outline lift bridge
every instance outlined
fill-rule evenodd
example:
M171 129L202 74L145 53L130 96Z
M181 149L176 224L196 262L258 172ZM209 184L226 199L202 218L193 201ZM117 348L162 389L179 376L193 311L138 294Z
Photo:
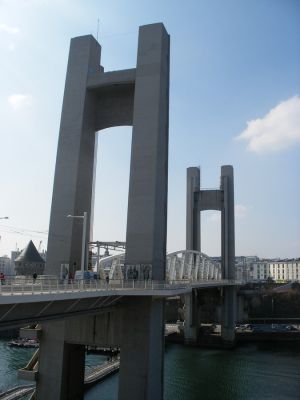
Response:
M209 288L227 286L235 286L242 283L235 280L222 279L221 266L203 253L189 250L183 250L167 254L166 273L166 279L162 281L152 280L151 266L147 264L128 265L124 264L125 253L101 258L99 264L99 279L83 280L63 280L55 277L43 276L35 281L30 278L16 278L7 280L6 284L0 286L0 328L8 328L22 326L27 323L36 323L47 320L57 320L70 316L90 314L100 310L106 310L116 305L125 297L140 296L154 296L162 298L191 293L193 289L202 288ZM106 276L110 277L109 281L105 280Z
M1 286L0 303L0 328L20 327L30 323L43 322L43 332L40 343L39 366L36 394L38 400L57 400L83 399L85 345L104 345L119 346L121 351L118 400L163 400L165 297L177 295L185 296L185 339L196 343L201 303L197 294L201 289L218 287L222 319L222 341L231 343L235 340L236 288L240 283L234 280L235 239L234 226L234 184L233 167L227 164L221 167L220 188L213 190L200 189L200 169L195 166L187 170L186 249L166 256L168 185L170 36L161 22L140 27L136 66L130 69L105 72L101 62L101 45L90 35L73 38L70 47L57 153L50 220L45 274L55 276L55 279L25 280L12 280ZM89 235L93 221L94 178L96 146L96 132L116 126L132 126L132 138L126 236L126 255L113 258L99 267L100 279L78 281L58 279L63 262L69 266L72 275L85 257ZM201 252L200 212L213 209L221 212L221 268ZM110 279L102 279L107 269Z

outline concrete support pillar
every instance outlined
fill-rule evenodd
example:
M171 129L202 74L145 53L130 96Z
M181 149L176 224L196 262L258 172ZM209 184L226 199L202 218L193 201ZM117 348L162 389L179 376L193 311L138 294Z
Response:
M222 315L221 336L224 342L234 342L235 338L236 313L237 305L237 289L233 285L229 287L224 287L223 294Z
M201 237L200 214L197 204L200 188L200 169L196 167L187 168L187 186L186 209L186 249L189 250L201 251Z
M152 264L152 277L157 280L165 280L166 237L168 173L168 146L169 94L169 36L162 24L153 24L140 27L139 36L134 99L133 124L130 175L126 241L126 264Z
M221 212L221 243L222 265L222 274L224 279L235 279L235 233L234 210L234 182L233 167L229 165L221 167L221 189L223 192L223 206ZM221 335L224 341L233 341L235 337L236 309L236 288L232 287L224 287L223 296L223 319Z
M121 352L121 357L119 387L119 400L163 400L164 338L164 324L162 324L164 317L164 300L155 300L143 297L134 299L129 303L127 308L123 312L123 322Z
M198 311L197 304L195 296L195 292L184 295L184 338L185 344L193 344L197 342L198 336Z
M75 38L71 40L62 112L54 181L47 254L47 260L45 274L59 275L61 262L70 264L70 272L73 272L75 262L75 269L80 269L82 230L82 220L67 218L67 215L83 215L84 210L88 212L89 219L91 214L93 171L94 167L95 127L94 99L92 93L86 90L86 84L89 74L94 73L100 69L99 65L101 48L99 43L90 35ZM87 232L90 231L88 222Z
M84 380L85 358L85 347L82 345L64 343L65 330L67 322L59 321L57 322L50 322L43 325L43 333L40 345L39 360L38 377L36 395L37 400L82 400L84 396Z
M152 268L152 279L157 280L164 280L166 259L168 168L168 136L169 52L169 37L162 23L140 27L139 37L134 99L132 146L129 191L125 264L150 264ZM119 390L119 400L163 400L164 319L164 300L139 299L135 298L132 306L124 314L123 325Z

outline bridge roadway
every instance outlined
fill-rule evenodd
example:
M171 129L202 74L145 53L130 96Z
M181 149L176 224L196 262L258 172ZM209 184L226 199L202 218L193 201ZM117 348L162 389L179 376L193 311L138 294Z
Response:
M241 281L223 279L217 280L213 279L193 281L189 280L181 280L169 282L159 281L110 280L108 284L102 280L63 282L57 279L41 280L37 282L13 279L0 287L0 329L6 329L24 326L25 324L57 319L61 319L78 315L94 314L100 312L107 312L125 298L135 296L149 296L159 298L164 298L191 293L193 289L199 289L242 285Z

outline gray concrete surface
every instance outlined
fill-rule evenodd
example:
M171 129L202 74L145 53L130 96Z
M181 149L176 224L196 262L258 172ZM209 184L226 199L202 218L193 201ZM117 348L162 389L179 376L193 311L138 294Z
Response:
M62 321L44 324L43 329L43 333L40 344L39 361L39 367L36 391L37 399L50 400L56 399L65 400L83 400L84 388L85 349L83 345L73 344L65 342L65 331L67 323Z

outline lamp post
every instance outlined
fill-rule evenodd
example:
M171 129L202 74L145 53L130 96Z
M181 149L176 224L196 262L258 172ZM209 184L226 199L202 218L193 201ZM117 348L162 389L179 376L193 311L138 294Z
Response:
M86 241L87 223L87 212L84 212L83 215L77 216L69 215L66 217L70 218L74 218L83 219L83 225L82 244L81 263L82 280L83 278L84 280L85 263L87 251L86 246Z

